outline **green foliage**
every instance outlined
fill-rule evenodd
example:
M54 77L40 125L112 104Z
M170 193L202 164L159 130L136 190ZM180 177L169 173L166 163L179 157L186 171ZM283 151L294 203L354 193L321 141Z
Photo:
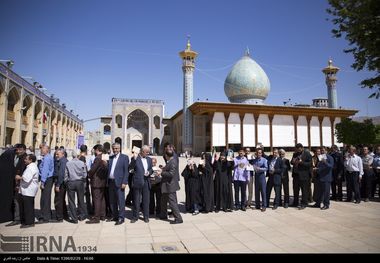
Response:
M375 126L371 119L367 119L363 122L359 122L353 121L348 118L344 118L340 123L336 125L336 130L337 138L338 142L342 143L355 145L362 144L375 144L380 142L380 125Z
M380 0L328 0L331 7L326 11L333 16L332 22L338 27L332 30L332 32L335 37L339 38L344 36L349 43L349 48L344 50L344 52L353 54L355 61L351 66L358 71L365 69L376 72L374 76L363 80L360 84L363 87L377 90L371 94L369 98L375 97L377 100L380 96Z

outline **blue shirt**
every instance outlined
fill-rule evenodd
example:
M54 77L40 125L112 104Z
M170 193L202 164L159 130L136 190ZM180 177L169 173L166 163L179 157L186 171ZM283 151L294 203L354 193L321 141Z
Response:
M268 170L268 160L262 157L260 158L258 158L254 159L253 164L254 167L258 167L258 170L255 170L255 174L258 175L265 175L267 170Z
M376 154L373 159L373 166L376 170L376 167L380 167L380 154Z
M41 182L44 183L45 183L47 179L53 176L54 168L54 162L53 158L50 154L46 154L43 158L39 166L39 173L41 178Z
M249 163L246 157L241 157L237 156L239 157L234 158L234 180L237 181L245 181L243 182L249 181L249 172L246 170L247 166Z

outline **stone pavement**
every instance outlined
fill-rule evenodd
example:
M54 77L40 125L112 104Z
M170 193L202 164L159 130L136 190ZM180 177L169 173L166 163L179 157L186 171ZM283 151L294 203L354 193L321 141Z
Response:
M68 236L73 236L76 247L89 246L97 248L97 252L118 253L322 253L357 253L380 252L380 202L373 202L357 204L342 202L331 202L331 209L323 211L315 208L307 208L303 210L292 208L285 209L281 207L276 210L268 209L264 213L258 210L236 211L229 213L222 212L196 215L182 214L185 223L177 225L172 225L167 222L152 218L148 224L140 220L133 225L127 219L125 224L115 227L114 223L104 221L99 224L90 225L80 222L77 226L66 222L37 225L33 228L21 229L17 226L11 227L4 227L5 223L0 224L0 233L5 236L15 235L26 236L63 236L63 241ZM181 178L182 189L178 194L178 199L183 210L184 194L183 179ZM181 171L186 163L185 159L181 158ZM36 199L36 208L39 208L39 195ZM57 252L54 246L53 252Z

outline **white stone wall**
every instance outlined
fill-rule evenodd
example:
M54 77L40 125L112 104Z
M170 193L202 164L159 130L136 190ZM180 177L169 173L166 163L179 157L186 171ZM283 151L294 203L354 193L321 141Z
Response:
M273 118L272 122L273 142L273 147L281 147L279 146L287 147L291 147L295 145L294 136L294 123L293 116L281 115L275 115Z
M237 144L241 143L241 129L240 118L238 113L230 113L228 120L228 143L231 144Z
M297 122L297 142L302 144L303 146L308 147L308 137L307 124L307 120L305 116L299 116Z
M268 147L270 144L270 140L269 136L270 132L269 123L269 118L267 114L260 114L258 120L258 143L261 143L265 146L263 147Z
M224 113L218 112L216 112L213 117L212 126L212 145L216 147L221 146L225 146L225 118Z
M245 114L243 121L243 145L249 147L254 147L256 143L255 142L255 122L254 115L252 114Z

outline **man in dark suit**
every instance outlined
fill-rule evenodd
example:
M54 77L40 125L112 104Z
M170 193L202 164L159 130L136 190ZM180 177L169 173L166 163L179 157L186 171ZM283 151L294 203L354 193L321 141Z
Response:
M100 223L100 221L105 219L106 206L105 201L105 197L104 195L107 181L108 169L108 165L106 161L102 159L103 145L98 144L93 147L96 157L94 161L88 174L90 180L91 190L93 197L94 210L94 214L93 218L85 222L88 224Z
M169 205L173 213L175 220L170 223L173 224L178 224L183 223L183 221L179 211L176 193L180 188L179 184L179 180L178 163L174 156L174 151L171 149L167 149L165 153L168 158L168 161L165 167L163 167L161 174L162 179L161 182L161 190L162 194L161 199L161 214L160 218L166 220L167 218L167 204L169 201Z
M334 200L342 201L343 197L342 188L342 183L344 180L344 170L343 157L342 153L338 149L337 145L333 145L331 148L332 151L330 155L334 160L334 165L332 173L333 177L332 179L331 186L332 194L331 199ZM338 193L337 191L338 188Z
M320 210L325 210L329 208L330 202L330 188L332 179L332 172L334 165L334 158L327 154L325 147L321 147L320 149L320 153L321 153L318 157L319 161L317 167L317 182L319 185L319 193L316 202L313 207L321 208L320 207L321 202L323 202L324 206Z
M63 222L63 218L68 218L68 214L67 207L65 199L66 193L66 187L64 183L64 179L66 167L67 159L65 156L65 150L60 148L56 152L56 160L54 169L53 178L55 186L55 191L54 202L56 213L56 218L49 221L52 222L57 222L55 223Z
M305 209L308 204L309 190L309 183L311 174L311 169L312 157L309 151L303 148L303 146L300 142L296 146L296 151L293 156L291 163L293 166L293 181L294 197L294 201L293 206L298 206L299 191L301 188L302 194L302 200L301 205L299 208L300 210Z
M124 223L125 217L125 189L128 183L129 163L129 158L127 155L120 153L121 147L119 143L112 143L112 150L114 154L110 159L108 170L108 184L110 204L113 219L106 221L116 221L115 225L119 225Z
M274 187L275 193L274 204L272 209L274 210L278 208L280 202L281 194L281 179L283 172L285 168L284 163L280 157L279 158L279 154L278 149L274 148L273 151L273 155L268 158L268 179L266 192L267 196L267 205L269 208L269 202L272 188Z
M279 152L280 157L283 161L284 165L284 169L282 174L281 181L282 187L284 191L284 199L283 206L284 208L288 208L289 204L289 172L291 169L290 161L286 158L285 157L286 152L285 151L284 149L280 149ZM282 205L282 201L280 198L280 205Z
M152 163L152 159L148 156L150 152L150 146L144 145L141 150L140 154L136 157L136 161L134 163L134 167L131 167L134 171L132 182L133 193L133 197L132 218L131 223L135 223L138 219L139 214L140 210L140 204L142 199L144 222L149 223L149 211L150 189L150 175L153 174Z

